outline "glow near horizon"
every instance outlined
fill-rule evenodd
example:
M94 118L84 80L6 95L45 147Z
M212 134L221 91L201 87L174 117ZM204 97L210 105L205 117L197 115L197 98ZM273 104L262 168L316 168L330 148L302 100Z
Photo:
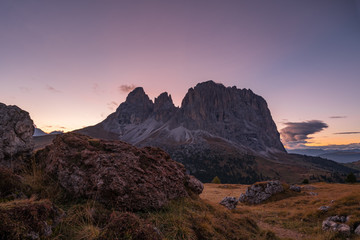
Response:
M118 87L124 84L142 86L152 100L165 90L171 94L176 105L180 104L188 89L203 81L211 80L240 88L249 88L266 99L279 130L283 127L282 122L296 122L317 119L328 123L329 127L321 132L313 135L310 145L345 144L359 142L359 135L334 135L335 132L360 131L359 93L360 85L360 22L358 1L308 1L294 2L274 0L270 2L252 1L185 1L181 2L155 1L109 1L107 5L100 1L90 1L82 2L64 1L53 3L46 1L1 1L0 6L0 47L2 51L0 58L0 102L17 105L30 113L36 125L46 131L59 130L71 130L98 123L116 109L110 109L112 101L121 104L128 94L118 91ZM335 115L348 116L342 119L329 119Z

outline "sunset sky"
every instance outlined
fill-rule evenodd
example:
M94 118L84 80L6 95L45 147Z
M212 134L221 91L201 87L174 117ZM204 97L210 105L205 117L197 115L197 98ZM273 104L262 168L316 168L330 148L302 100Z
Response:
M188 89L200 82L209 80L240 88L249 88L266 99L284 142L290 148L305 145L324 145L360 143L360 0L273 0L269 1L251 0L183 0L179 1L131 0L127 1L113 0L63 0L59 1L39 0L1 0L0 8L0 101L8 105L16 105L29 112L36 125L45 131L60 130L67 131L98 123L115 110L134 86L142 86L152 100L165 90L171 94L175 104L179 106Z

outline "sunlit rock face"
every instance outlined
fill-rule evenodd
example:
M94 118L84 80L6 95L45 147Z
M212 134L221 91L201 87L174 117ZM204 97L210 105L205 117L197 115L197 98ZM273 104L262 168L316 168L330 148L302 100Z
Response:
M16 170L21 168L25 158L30 154L34 146L32 138L34 131L34 127L33 122L30 117L28 112L24 111L16 106L8 106L0 102L0 165Z
M173 159L184 164L189 171L204 181L211 181L216 171L225 178L230 178L229 174L233 175L234 182L251 182L259 180L260 176L255 172L256 165L249 155L257 154L262 155L285 152L280 137L265 100L248 89L239 89L235 87L229 87L210 81L197 84L194 88L190 88L184 98L180 107L174 106L171 96L166 92L161 94L152 102L141 87L133 90L115 112L107 117L104 121L95 126L86 128L78 131L91 136L119 139L138 146L155 146L160 147L167 151ZM229 169L234 171L229 173Z

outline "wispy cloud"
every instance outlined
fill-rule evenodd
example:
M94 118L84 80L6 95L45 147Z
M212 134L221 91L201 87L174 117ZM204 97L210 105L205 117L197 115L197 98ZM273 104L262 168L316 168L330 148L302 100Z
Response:
M353 134L360 134L360 132L339 132L337 133L333 133L336 134L340 135Z
M110 101L112 102L107 103L108 108L111 110L113 110L117 108L119 104L117 102L113 101Z
M31 89L27 87L22 86L18 88L22 91L22 92L27 93L31 91Z
M317 133L328 127L328 125L322 121L318 120L309 120L311 121L297 122L288 122L282 123L287 126L280 131L280 132L283 143L289 147L297 147L309 142L307 141L311 139L309 135Z
M46 85L46 89L51 92L58 93L62 92L61 91L49 85Z
M331 116L328 118L337 119L347 118L347 116Z
M124 84L124 85L119 86L118 90L121 92L127 93L131 91L137 87L133 84L129 85Z

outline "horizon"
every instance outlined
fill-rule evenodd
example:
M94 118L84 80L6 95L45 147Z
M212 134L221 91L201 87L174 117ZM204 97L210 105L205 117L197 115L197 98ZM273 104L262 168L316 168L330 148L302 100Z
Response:
M128 93L136 87L142 87L152 101L162 92L167 92L171 95L175 105L179 106L188 89L210 79L225 86L250 89L265 99L287 149L318 147L336 145L342 147L360 144L360 118L358 89L360 89L360 1L312 1L292 2L279 0L271 2L235 1L199 1L195 2L139 1L135 3L128 1L103 3L99 1L76 2L66 1L51 3L44 1L29 2L1 1L0 6L0 25L2 37L0 63L0 78L3 84L0 90L0 102L9 105L16 105L29 112L37 127L47 132L61 130L66 132L99 123L115 110L125 100Z

